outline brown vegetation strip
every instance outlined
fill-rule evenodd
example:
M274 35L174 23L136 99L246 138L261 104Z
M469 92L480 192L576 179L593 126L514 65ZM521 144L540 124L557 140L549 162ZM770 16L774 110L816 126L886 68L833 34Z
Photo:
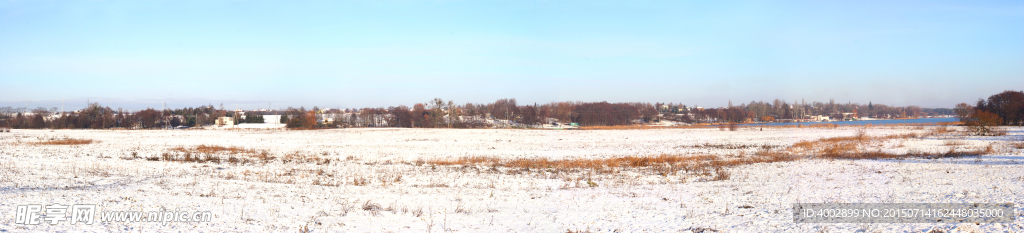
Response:
M763 145L752 144L723 144L703 143L705 144L687 145L683 145L674 147L677 148L704 148L727 149L772 149L782 147L778 145L762 144Z
M66 138L64 139L58 139L40 142L32 143L35 145L79 145L90 144L94 142L94 140L88 139L74 139Z
M193 153L214 154L218 153L233 154L256 154L257 152L252 149L247 149L236 147L226 147L214 145L201 145L189 148L187 147L176 147L171 149L171 151L186 153Z
M936 153L934 152L926 152L912 151L901 154L890 153L879 150L869 151L861 147L872 141L898 139L919 138L934 135L943 130L935 130L929 133L922 134L914 133L897 134L884 136L874 137L866 136L863 130L858 130L855 136L824 138L813 141L801 141L791 146L789 151L798 153L803 152L810 155L824 158L843 159L880 159L903 158L947 158L954 157L975 156L994 153L994 151L991 144L983 148L957 151L956 146L962 145L962 141L960 144L947 142L947 146L951 146L949 151Z
M1024 149L1024 141L1020 142L1011 143L1011 147L1017 149Z
M539 169L544 168L567 169L595 169L619 167L644 167L651 166L655 164L674 164L717 160L716 156L690 156L668 155L663 155L652 157L626 157L602 159L578 159L550 160L546 158L520 159L502 160L492 157L468 157L450 160L433 160L425 162L434 165L485 165L518 168L522 168Z
M989 145L984 148L972 150L956 151L955 147L946 152L938 153L917 152L913 151L902 154L896 154L878 151L870 151L853 153L846 151L835 151L826 154L822 154L822 157L840 159L882 159L905 158L911 158L915 157L920 158L930 158L934 159L939 158L950 158L970 156L976 156L993 153L992 145Z
M664 155L644 157L640 156L633 156L598 159L573 159L551 160L546 158L514 159L503 160L493 157L467 157L455 159L419 161L426 164L446 166L473 166L477 165L518 169L551 169L555 171L564 171L587 170L603 173L620 171L625 168L652 168L648 171L653 171L662 175L675 174L681 171L709 175L714 170L716 177L728 176L721 169L725 167L756 163L790 161L796 159L786 154L761 149L755 156L742 159L734 159L726 160L716 156L706 155L685 156L681 155Z
M301 153L297 151L281 156L273 156L268 151L262 150L247 149L238 147L228 147L213 145L200 145L193 147L178 147L172 148L167 152L162 153L159 157L146 158L152 161L167 161L190 162L204 163L208 162L215 163L220 163L225 162L233 164L237 164L266 163L274 161L279 161L283 163L314 163L321 165L331 163L330 159L321 158L315 155Z
M571 159L553 160L545 158L515 159L502 159L494 157L466 157L454 159L443 159L424 161L417 161L417 164L425 164L444 166L486 166L519 169L551 169L555 171L567 171L588 170L603 173L620 171L624 168L644 168L643 171L653 171L662 175L675 174L679 171L692 172L699 174L709 174L714 171L717 180L723 176L727 179L728 174L722 171L723 167L760 163L791 161L807 157L815 157L835 159L881 159L904 158L942 158L972 156L994 153L992 146L970 150L957 150L955 146L945 152L935 153L912 151L901 154L889 153L878 150L868 150L861 148L873 141L885 140L919 138L933 135L943 130L937 130L927 133L907 133L873 137L867 136L864 130L860 128L854 136L825 138L811 141L802 141L794 144L784 151L772 150L778 146L764 145L697 145L708 147L719 147L735 149L758 148L757 152L752 156L739 159L725 159L710 155L663 155L646 157L633 156L599 159Z

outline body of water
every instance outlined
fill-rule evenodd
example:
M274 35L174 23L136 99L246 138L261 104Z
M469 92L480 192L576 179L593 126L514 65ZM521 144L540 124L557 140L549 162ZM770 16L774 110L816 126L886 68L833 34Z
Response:
M947 122L956 122L957 118L920 118L916 119L909 119L887 120L873 120L851 121L820 122L796 122L772 123L739 124L742 126L757 126L761 125L768 126L779 126L798 125L833 124L842 126L855 125L865 125L869 124L874 125L901 124L935 124Z

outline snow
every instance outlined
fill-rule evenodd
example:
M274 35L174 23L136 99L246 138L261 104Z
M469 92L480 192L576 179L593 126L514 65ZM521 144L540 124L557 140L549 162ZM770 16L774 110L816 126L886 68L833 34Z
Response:
M790 162L752 164L728 168L730 179L721 181L699 181L680 175L663 176L637 170L608 174L544 170L492 172L485 166L433 166L415 162L419 160L471 157L574 159L671 154L711 154L725 157L751 155L757 148L729 149L701 145L771 145L783 148L803 140L854 135L855 127L821 128L779 128L769 127L722 131L715 129L577 130L493 129L410 129L378 128L315 130L247 129L239 130L15 130L0 136L0 228L15 231L204 231L276 231L413 232L459 231L464 232L563 232L567 230L604 232L681 231L707 229L734 232L882 231L973 230L986 232L1023 231L1020 203L1024 200L1024 150L1012 148L1009 144L1024 137L1024 129L1007 128L1011 135L996 137L929 137L918 139L899 139L877 145L880 149L895 153L910 151L948 151L947 140L962 141L967 149L993 144L997 153L978 157L939 159L870 160L835 160L808 158ZM792 222L791 203L900 203L923 202L954 203L1017 203L1017 222L999 224L798 224ZM213 220L208 223L126 223L68 224L28 226L14 223L17 204L98 204L98 211L149 211L161 208L213 212ZM217 144L265 151L277 157L293 154L331 159L329 164L276 161L264 164L196 163L146 160L175 148ZM30 143L61 137L98 140L91 144L70 146L34 145ZM869 127L867 133L874 136L929 131L918 127ZM585 181L592 180L598 187L590 187ZM357 179L369 182L358 186Z
M286 124L276 123L243 123L235 125L211 125L199 128L197 129L211 129L215 130L228 129L285 129Z
M228 127L232 127L242 129L281 129L285 128L286 124L276 123L243 123L233 126L226 126Z

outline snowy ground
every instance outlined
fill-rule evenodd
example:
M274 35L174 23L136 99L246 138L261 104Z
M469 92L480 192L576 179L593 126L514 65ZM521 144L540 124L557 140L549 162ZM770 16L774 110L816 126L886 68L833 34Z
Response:
M780 151L801 140L854 135L856 127L831 128L743 128L735 132L710 129L597 130L414 129L260 130L154 130L116 131L94 130L15 130L0 135L0 231L205 231L209 232L244 231L294 232L299 230L362 232L553 232L578 231L609 232L679 232L711 229L727 232L892 232L942 230L993 232L1024 232L1024 151L1010 145L1024 138L1022 128L1007 128L1010 135L998 137L935 136L918 139L897 139L877 145L879 150L895 153L911 151L942 152L952 147L977 148L992 144L996 153L984 156L947 159L864 160L832 160L809 157L791 162L764 163L729 167L729 180L707 181L681 175L664 176L639 170L605 174L543 170L496 169L485 166L432 166L423 160L475 157L572 159L673 154L707 154L725 157L751 156L761 146ZM1014 224L798 224L792 222L791 203L839 203L1017 203ZM66 224L29 226L14 223L17 204L98 204L98 211L148 211L166 209L213 212L211 223L126 223ZM280 158L293 157L326 159L318 162L273 160L267 163L244 164L150 161L177 147L190 147L203 144L252 149ZM930 131L919 127L870 127L866 134L874 136ZM32 143L62 137L99 141L85 145L37 145Z
M206 127L206 129L284 129L286 125L278 123L241 123L243 124L233 125L211 126Z

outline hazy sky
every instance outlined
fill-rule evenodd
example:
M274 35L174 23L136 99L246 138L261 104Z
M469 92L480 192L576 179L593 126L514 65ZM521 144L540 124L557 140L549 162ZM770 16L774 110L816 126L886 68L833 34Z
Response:
M421 103L436 97L457 102L491 102L500 98L516 98L521 103L544 103L553 101L674 102L712 107L761 100L861 102L948 108L959 102L972 102L1007 89L1024 90L1024 1L768 1L738 2L714 1L371 1L0 1L0 106L54 107L66 98L68 108L81 108L87 99L116 107L157 109L165 100L170 108L206 104L252 108L268 106L371 107Z

